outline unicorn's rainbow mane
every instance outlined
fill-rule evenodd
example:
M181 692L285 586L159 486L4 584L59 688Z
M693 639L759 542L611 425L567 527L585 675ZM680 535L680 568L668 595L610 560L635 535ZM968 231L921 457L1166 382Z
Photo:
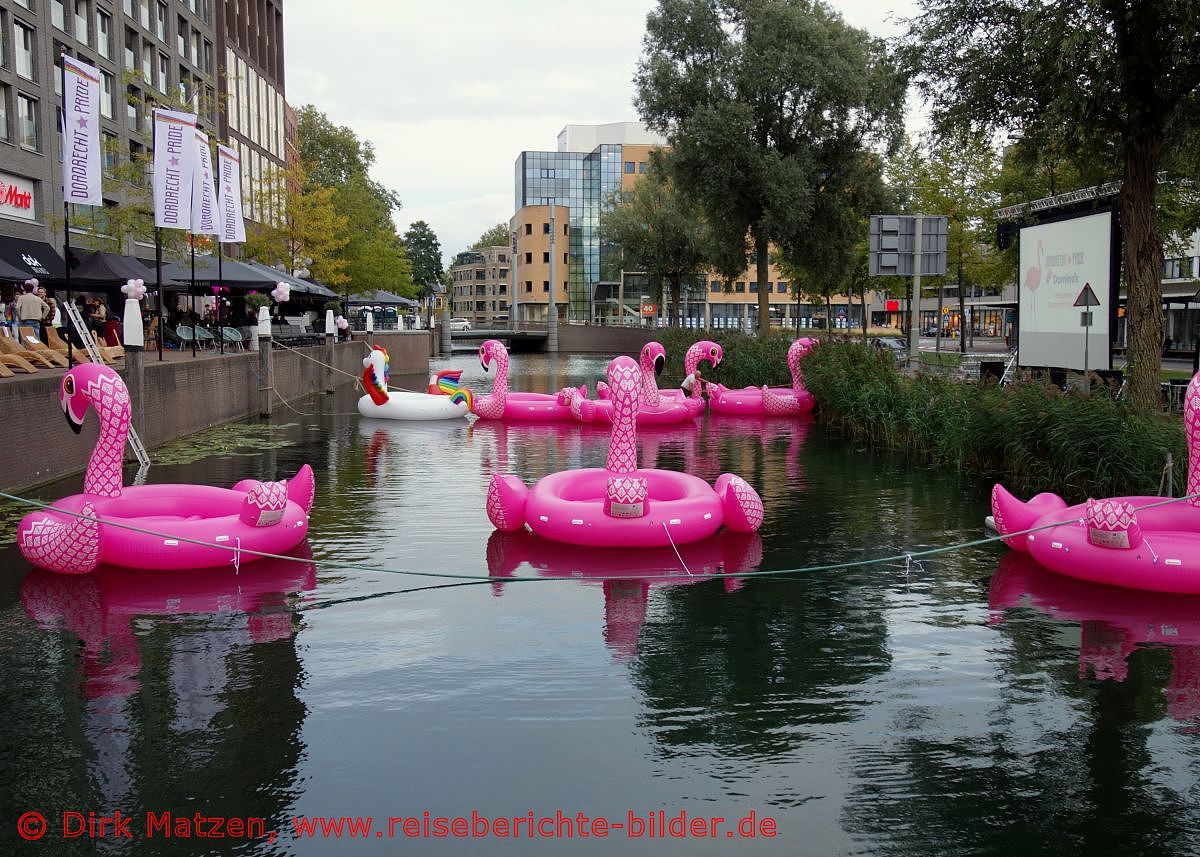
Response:
M473 410L473 394L469 388L463 388L449 394L451 402L457 404L465 401L468 411Z
M377 353L382 355L383 364L382 377L380 372L377 371L373 360L364 373L364 382L370 386L369 393L377 405L388 400L387 385L390 374L390 357L386 349L381 346L373 346L372 357Z

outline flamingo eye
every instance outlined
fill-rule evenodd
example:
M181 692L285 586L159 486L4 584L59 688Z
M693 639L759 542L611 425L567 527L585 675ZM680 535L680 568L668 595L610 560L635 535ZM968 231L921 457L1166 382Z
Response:
M711 348L713 349L710 349L710 355L714 357L716 356L717 352L715 348Z
M69 376L64 379L64 389L67 395L74 395L75 390L73 378Z

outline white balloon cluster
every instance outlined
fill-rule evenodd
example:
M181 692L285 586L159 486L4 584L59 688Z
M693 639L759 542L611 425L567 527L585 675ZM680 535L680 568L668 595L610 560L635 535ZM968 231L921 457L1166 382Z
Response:
M278 282L271 293L272 298L278 303L288 302L290 298L290 286L286 283L282 282Z
M34 289L38 288L39 282L37 278L31 278L24 281L24 285L31 287Z
M142 300L146 294L146 288L142 279L131 279L119 290L129 298L136 300Z
M339 315L335 320L336 325L339 330L345 330L349 328L349 323L344 317Z

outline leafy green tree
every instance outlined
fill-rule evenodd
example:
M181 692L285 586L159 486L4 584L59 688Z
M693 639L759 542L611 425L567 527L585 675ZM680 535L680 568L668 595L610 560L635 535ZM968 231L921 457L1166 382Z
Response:
M946 216L948 220L947 251L947 275L923 279L922 284L940 296L945 283L958 284L958 308L964 331L966 324L966 292L974 286L999 286L1014 279L1016 270L1011 257L1002 257L993 250L995 229L994 211L999 204L1000 157L988 137L976 132L956 131L943 138L928 137L919 144L909 142L902 147L891 175L894 197L903 200L907 212ZM965 335L959 339L959 350L966 352L966 339Z
M445 274L440 243L436 235L425 221L419 220L412 223L404 235L404 240L412 267L411 276L420 295L427 298L431 293L430 287L435 283L443 283Z
M507 223L498 223L483 233L479 239L472 245L470 249L476 250L488 247L497 246L503 246L507 247L511 245L511 234Z
M702 211L692 199L681 194L670 176L667 166L669 155L657 151L652 153L649 168L634 186L618 196L613 207L604 215L601 225L601 241L618 245L623 253L624 264L645 272L653 282L666 283L669 288L674 309L669 318L669 326L678 324L684 281L693 281L706 267L706 225Z
M732 254L750 236L760 284L768 281L768 249L773 242L797 258L814 257L819 249L811 234L825 210L840 211L849 204L834 191L859 185L870 164L870 145L893 146L900 125L904 83L882 42L848 25L824 3L795 0L662 0L648 16L644 53L636 73L636 105L644 122L669 138L681 189L701 201L706 211L724 221L718 233ZM769 330L769 294L759 291L759 331Z
M931 102L937 127L1016 132L1035 149L1074 147L1083 163L1105 163L1122 181L1119 204L1122 226L1124 267L1128 293L1129 390L1133 406L1150 410L1158 405L1162 334L1161 280L1163 249L1155 195L1160 172L1178 170L1195 144L1200 113L1200 64L1196 52L1200 13L1194 0L1089 0L1009 0L1000 4L973 0L921 0L922 13L908 24L907 53L921 90Z

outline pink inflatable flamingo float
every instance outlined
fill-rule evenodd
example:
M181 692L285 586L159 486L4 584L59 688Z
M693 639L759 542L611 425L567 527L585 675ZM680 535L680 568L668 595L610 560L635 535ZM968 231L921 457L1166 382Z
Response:
M723 346L710 340L699 340L691 345L685 354L684 363L684 378L694 374L702 362L707 362L714 368L720 365L723 359ZM672 389L659 391L662 397L671 401L683 401L697 416L705 410L706 403L696 385L689 394L679 389Z
M490 371L492 363L496 365L496 375L491 393L475 398L471 409L480 419L532 421L573 421L577 418L573 413L569 402L561 393L556 395L524 392L510 392L508 388L508 354L504 344L497 340L491 339L482 343L479 350L480 363L485 371ZM586 397L586 388L579 388L579 397Z
M122 378L108 366L88 363L71 368L60 383L60 404L73 430L78 434L89 406L96 410L100 423L100 433L86 471L83 493L61 499L48 508L28 514L19 524L17 538L21 552L33 564L52 571L74 574L89 573L100 564L156 570L196 569L227 565L236 557L232 548L282 554L306 539L315 483L310 466L304 465L292 480L266 483L246 479L229 489L198 485L163 484L123 488L122 459L130 422L130 398ZM259 557L240 553L238 562L251 562ZM171 534L167 536L145 534L125 527Z
M1134 496L1092 500L1070 507L1054 493L1041 493L1024 503L997 483L992 491L992 510L997 531L1003 536L1056 523L1060 525L1004 540L1012 548L1029 552L1040 564L1059 573L1089 581L1135 589L1177 593L1200 593L1200 499L1182 500L1162 506L1164 497ZM1185 423L1189 456L1188 496L1200 494L1200 372L1192 380L1186 392Z
M487 495L487 515L498 530L516 531L528 524L534 533L556 541L589 546L651 547L695 541L711 536L723 524L740 533L756 531L763 521L763 503L753 488L737 475L722 474L713 486L691 474L637 468L636 423L641 383L638 365L629 357L618 357L610 363L608 373L614 412L606 467L566 470L546 476L529 489L516 476L492 475Z
M660 393L656 377L666 363L666 351L660 343L651 341L641 349L639 365L641 376L641 397L637 417L638 426L670 424L692 419L700 413L703 403L698 397L694 403L682 398L668 398ZM606 397L598 400L589 400L579 397L578 408L571 408L583 422L612 423L613 406L611 399ZM573 404L573 391L565 390L560 394ZM598 384L598 394L604 396L610 395L606 384L602 390Z
M813 396L804 386L802 360L818 345L818 340L805 337L795 341L789 346L787 358L793 384L790 388L750 387L732 390L716 384L711 388L709 404L712 412L724 414L747 415L796 416L810 413L814 404Z

